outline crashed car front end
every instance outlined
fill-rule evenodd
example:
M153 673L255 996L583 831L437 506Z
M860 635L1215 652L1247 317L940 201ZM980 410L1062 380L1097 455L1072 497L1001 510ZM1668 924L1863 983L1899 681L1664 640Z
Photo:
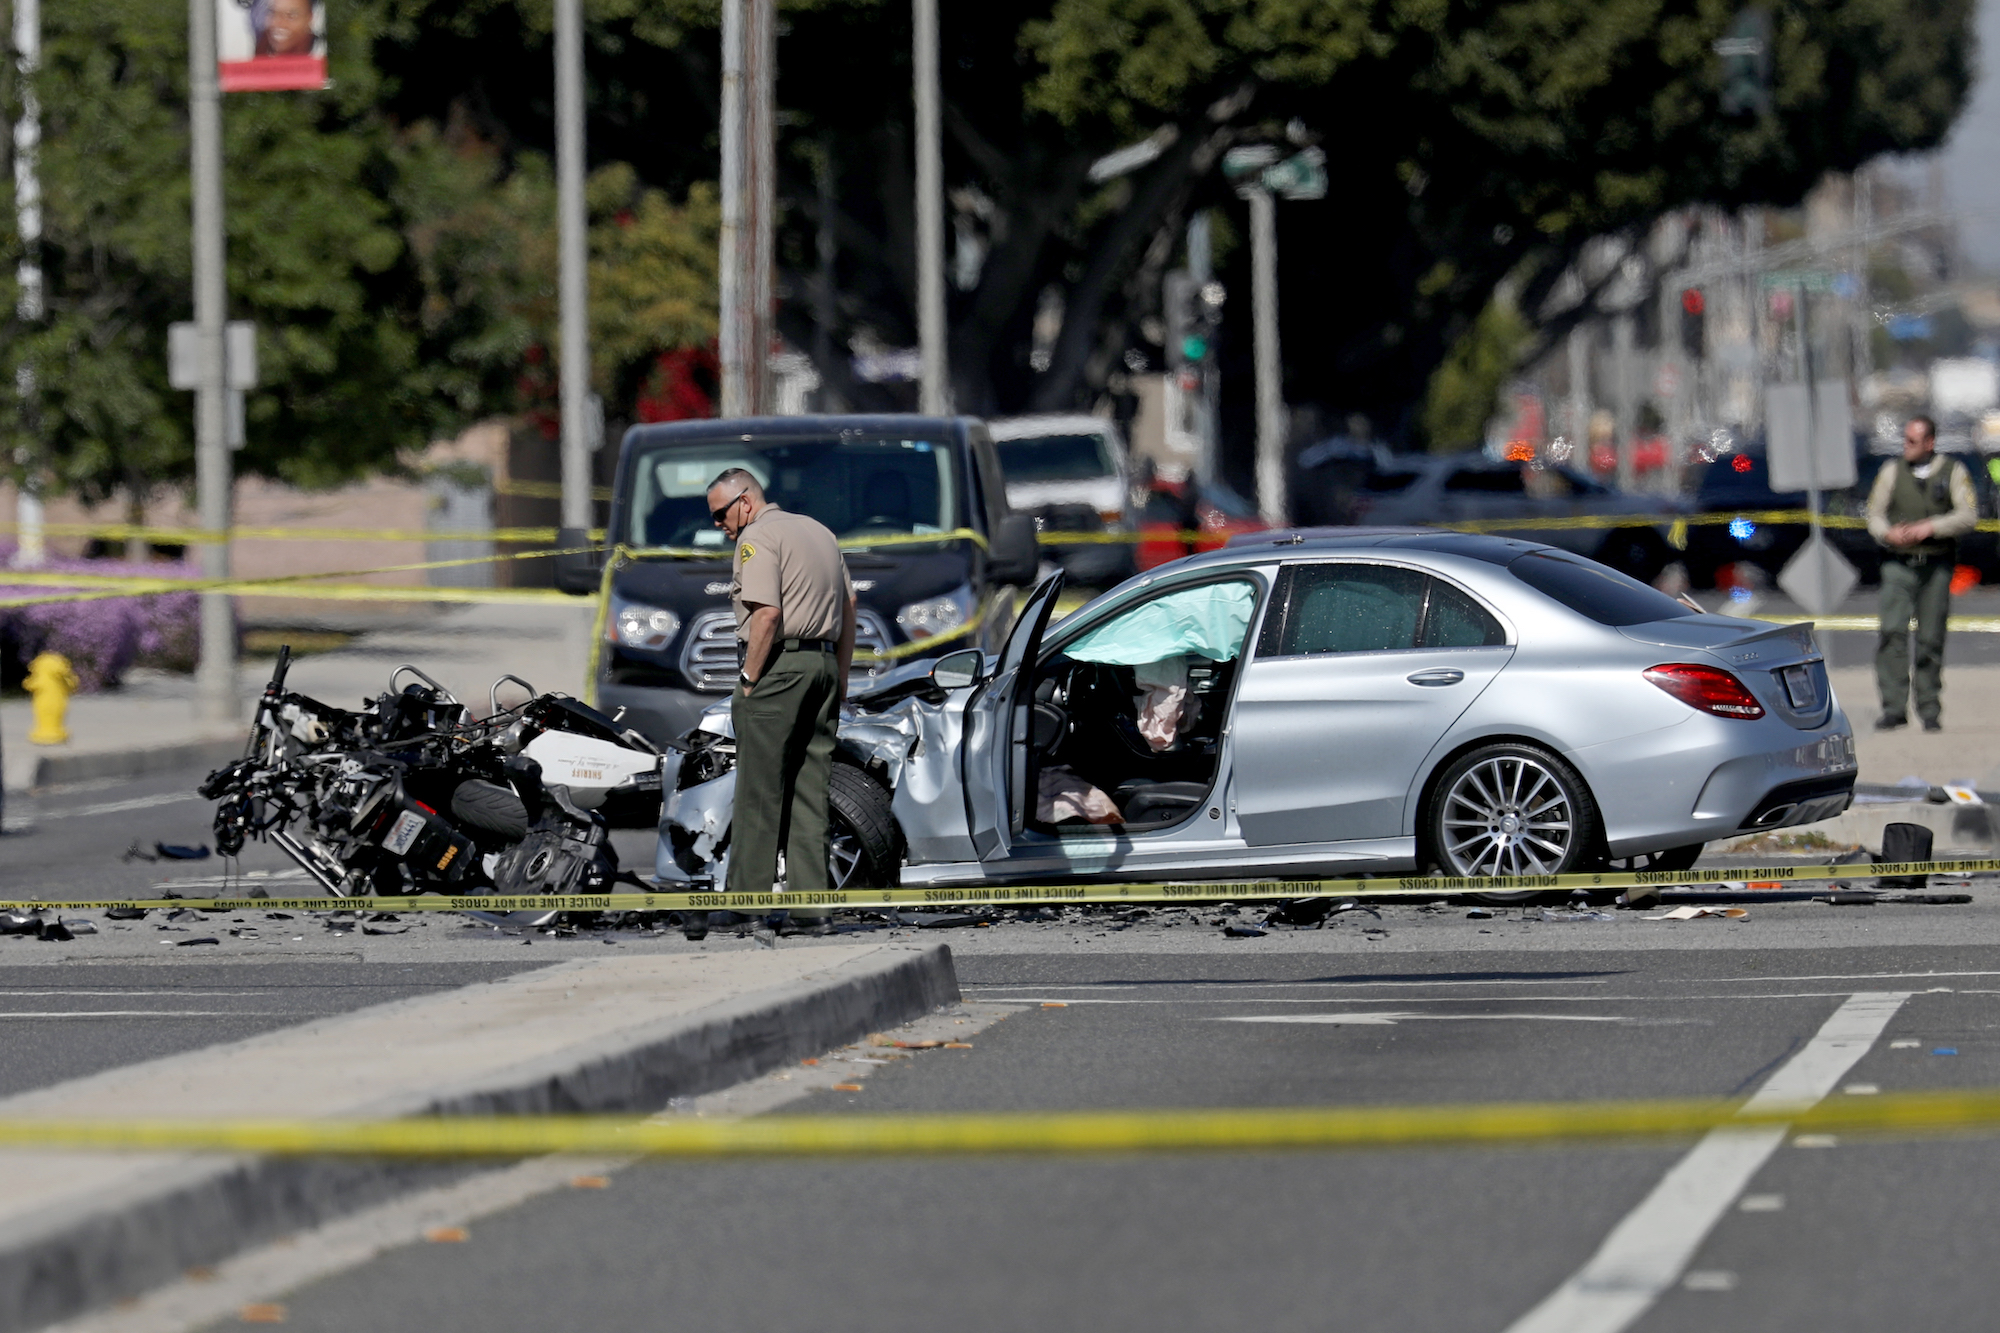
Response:
M841 706L835 762L855 766L889 793L891 809L903 839L909 863L965 860L972 854L958 761L966 692L941 690L931 683L931 661L910 663L882 675L871 690ZM726 880L736 782L734 733L730 705L725 700L704 711L696 727L672 746L661 760L662 807L655 875L657 882L720 887Z

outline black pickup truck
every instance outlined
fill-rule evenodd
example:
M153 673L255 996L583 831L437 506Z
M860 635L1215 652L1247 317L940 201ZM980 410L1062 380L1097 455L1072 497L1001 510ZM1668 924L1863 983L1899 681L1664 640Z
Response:
M858 597L857 652L850 688L859 689L891 665L963 647L996 648L1012 624L1016 587L1032 582L1039 561L1033 520L1010 512L997 455L983 423L973 418L884 415L705 420L634 426L622 441L604 549L558 560L557 586L578 595L598 592L607 560L612 566L590 701L660 744L685 734L706 708L725 697L739 672L735 623L728 595L732 546L708 514L705 489L727 467L743 467L758 477L771 501L822 521L841 539Z

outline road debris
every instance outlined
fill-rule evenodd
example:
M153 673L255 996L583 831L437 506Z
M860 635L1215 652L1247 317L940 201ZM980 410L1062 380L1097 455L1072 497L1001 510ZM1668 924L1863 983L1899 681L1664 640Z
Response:
M1735 907L1703 907L1684 905L1658 915L1641 918L1650 921L1675 921L1705 918L1718 918L1736 920L1747 918L1749 914L1746 909Z

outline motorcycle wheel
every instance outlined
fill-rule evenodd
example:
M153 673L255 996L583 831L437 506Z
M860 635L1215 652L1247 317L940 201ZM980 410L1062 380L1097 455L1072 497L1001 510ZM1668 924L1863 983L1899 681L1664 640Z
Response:
M888 887L898 883L902 849L900 834L892 814L890 794L867 774L849 763L832 764L829 794L829 873L833 889Z

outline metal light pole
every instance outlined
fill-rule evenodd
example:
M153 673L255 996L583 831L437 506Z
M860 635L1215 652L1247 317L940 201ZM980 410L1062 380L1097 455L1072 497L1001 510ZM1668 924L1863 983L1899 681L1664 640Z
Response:
M201 547L202 574L210 580L228 577L230 559L226 536L231 520L231 462L228 445L224 337L226 290L224 250L221 129L217 61L216 5L213 0L190 0L190 100L194 297L198 371L196 398L196 475L200 524L211 536ZM222 592L201 594L200 645L196 676L198 714L207 721L237 720L235 623L231 598Z
M724 0L722 41L721 172L722 215L719 250L719 355L721 374L721 414L725 417L756 415L768 411L775 195L774 94L775 42L774 0Z
M566 530L559 539L563 546L578 542L592 525L591 451L595 443L591 419L586 216L584 195L585 149L581 0L557 0L555 7L555 59L559 248L561 467L561 527Z
M939 44L936 0L913 0L913 58L915 111L918 326L921 360L920 411L931 416L950 412L944 276L943 201L939 91Z
M1199 367L1200 383L1199 400L1195 408L1195 478L1206 485L1217 481L1216 357L1211 345ZM1214 282L1213 267L1212 223L1209 212L1203 209L1190 219L1186 228L1187 270L1206 304L1209 285Z
M24 322L41 319L44 309L42 272L39 265L41 218L38 166L40 136L39 105L34 79L39 66L40 39L39 0L15 0L13 38L21 89L21 116L14 126L14 167L18 233L24 253L17 269L18 295L17 313ZM30 455L18 490L15 565L26 569L41 565L45 558L42 506L33 469L36 460ZM33 399L36 383L33 365L23 364L17 374L17 386L29 432L34 430Z
M1274 528L1287 523L1288 501L1284 463L1286 436L1277 301L1275 202L1270 190L1260 185L1248 191L1251 223L1256 425L1255 473L1261 519Z

